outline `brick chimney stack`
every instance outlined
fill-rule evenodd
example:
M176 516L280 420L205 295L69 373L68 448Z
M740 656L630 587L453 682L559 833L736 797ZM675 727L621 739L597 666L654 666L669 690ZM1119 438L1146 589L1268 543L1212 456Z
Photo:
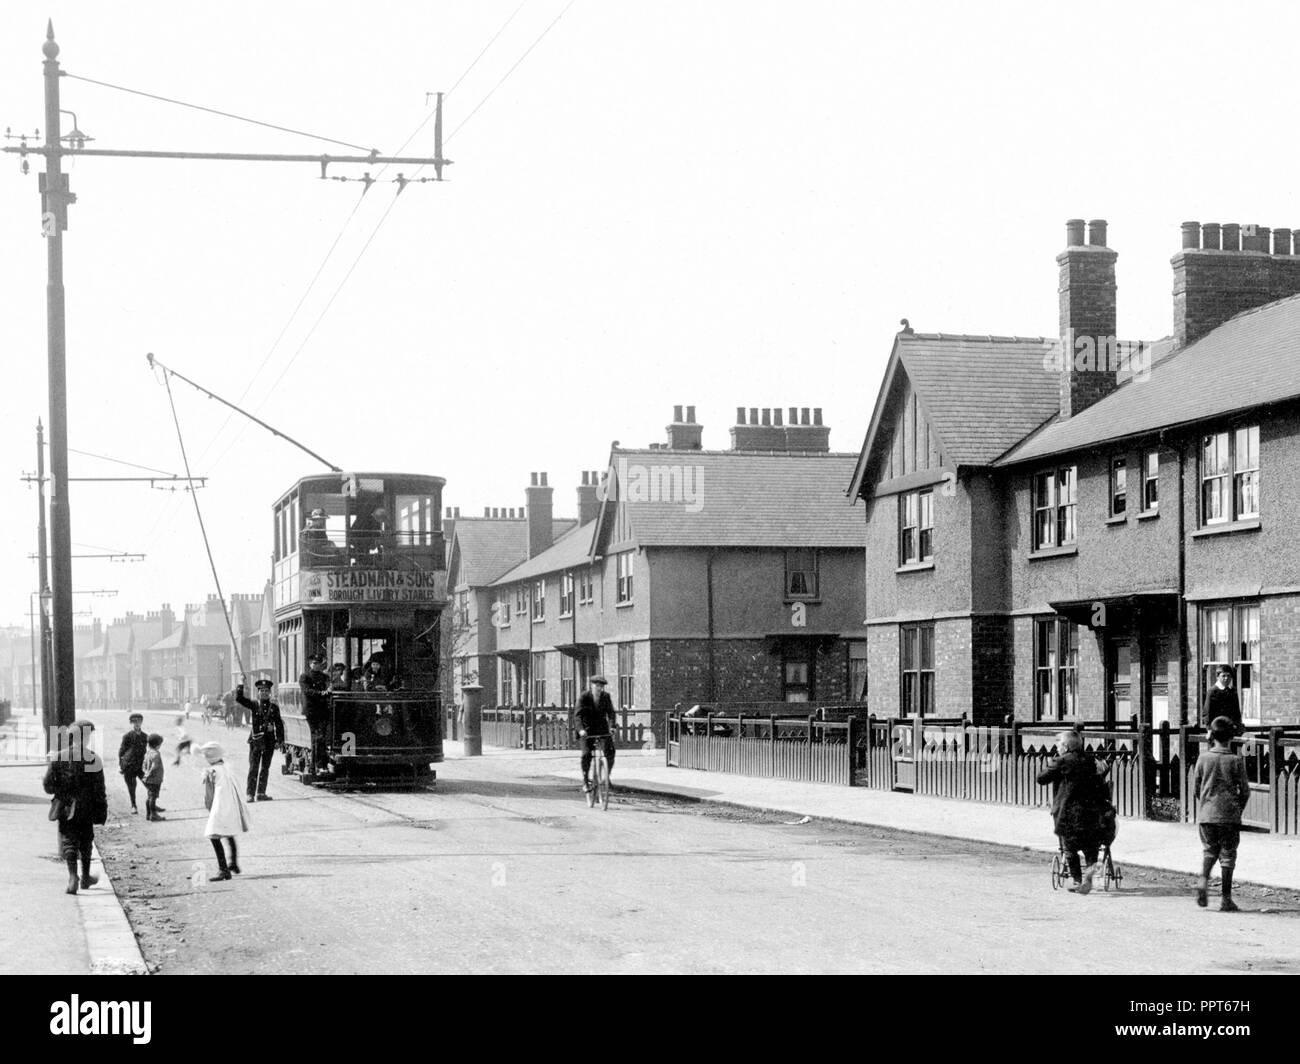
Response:
M577 505L578 521L580 526L595 520L599 512L600 502L598 495L599 474L595 471L583 471L581 482L577 490Z
M553 530L553 488L547 485L547 472L533 472L531 476L531 484L526 490L526 515L528 539L528 557L532 558L549 548L552 544Z
M696 423L694 406L685 406L685 416L683 416L683 406L674 406L673 422L667 426L667 448L674 450L702 450L702 426Z
M1067 248L1056 257L1059 268L1059 323L1063 357L1060 384L1060 414L1067 418L1080 412L1114 390L1118 385L1114 354L1117 332L1116 285L1115 264L1118 254L1107 247L1107 224L1103 219L1088 222L1088 243L1084 244L1084 222L1080 218L1067 221Z
M1182 249L1172 258L1174 337L1178 347L1190 345L1237 314L1300 293L1300 254L1292 254L1294 230L1281 227L1273 229L1256 225L1201 223L1191 221L1182 223ZM1295 238L1296 251L1300 253L1300 237Z
M736 451L810 452L824 453L829 451L829 427L823 425L821 408L789 408L789 425L783 425L783 412L781 408L749 408L747 419L745 407L737 407L737 425L731 428L732 449Z

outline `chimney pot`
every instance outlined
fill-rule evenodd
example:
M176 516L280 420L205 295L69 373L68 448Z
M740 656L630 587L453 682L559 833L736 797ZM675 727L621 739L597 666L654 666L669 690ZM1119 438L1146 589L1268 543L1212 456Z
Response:
M686 422L693 424L696 420L696 407L687 405L686 410Z
M547 472L540 472L540 485L544 487L548 485L548 476Z
M1066 222L1067 233L1066 240L1066 246L1070 247L1083 246L1085 242L1084 234L1085 224L1083 219L1071 219Z
M1095 219L1088 222L1088 242L1090 246L1107 247L1107 222L1102 219Z
M1276 255L1291 255L1292 234L1292 230L1288 228L1277 228L1273 230L1273 253Z
M810 408L801 408L800 415L801 413L801 418L800 423L803 425L810 425Z
M778 407L773 409L773 424L778 427L781 427L783 423L783 414L782 409Z
M674 408L673 419L675 423L682 423L683 419L683 407L680 405L675 405Z
M1197 249L1199 246L1200 234L1200 223L1195 221L1186 221L1182 223L1182 245L1183 249Z
M813 424L816 426L822 426L822 408L814 408L813 415Z
M581 484L584 486L588 485L589 481L589 474L586 470L582 472Z
M484 517L486 518L491 516L491 512L490 507L484 507Z
M1236 251L1240 250L1240 225L1236 223L1225 223L1222 227L1222 249L1225 251Z
M1221 246L1220 237L1221 226L1217 223L1205 223L1202 227L1202 248L1208 250L1219 250Z
M752 425L758 425L759 423L758 408L749 408L749 423Z
M737 410L736 425L743 425L746 423L745 414L745 409L742 407L738 407Z
M765 426L771 425L771 408L763 408L761 412L762 417L761 424Z
M459 519L460 516L460 507L458 506L454 508L454 516Z
M798 408L791 406L789 409L789 425L798 425Z
M539 483L538 478L538 473L534 471L531 475L531 486L538 486Z

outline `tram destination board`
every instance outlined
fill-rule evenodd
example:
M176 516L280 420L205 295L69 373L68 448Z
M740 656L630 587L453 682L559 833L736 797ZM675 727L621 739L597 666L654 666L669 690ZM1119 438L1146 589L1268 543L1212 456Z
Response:
M411 571L368 569L351 569L330 571L305 571L301 573L301 600L306 603L444 602L447 596L447 576L445 571Z

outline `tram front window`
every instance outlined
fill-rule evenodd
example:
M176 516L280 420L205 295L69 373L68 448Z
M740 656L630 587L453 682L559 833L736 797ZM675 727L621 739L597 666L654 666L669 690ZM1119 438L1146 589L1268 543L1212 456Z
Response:
M346 499L340 494L314 493L304 493L301 502L302 523L299 539L304 567L325 566L338 563L345 551L347 535Z
M437 528L438 512L431 495L408 495L398 494L395 499L396 507L396 525L399 546L430 546L433 542L433 535Z

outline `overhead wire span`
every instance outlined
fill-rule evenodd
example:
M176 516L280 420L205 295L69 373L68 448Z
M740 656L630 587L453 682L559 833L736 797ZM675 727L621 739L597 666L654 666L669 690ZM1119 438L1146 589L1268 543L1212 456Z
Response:
M175 476L175 474L152 467L110 457L92 452L84 451L69 447L69 452L122 465L168 476Z
M65 77L99 86L225 117L251 124L316 140L356 149L366 153L378 150L371 147L367 147L304 131L271 123L168 97L65 72Z
M193 489L193 480L170 384L171 371L164 369L164 380L186 474L190 487L190 491L216 588L231 641L231 646L241 677L246 675L244 669L237 641L213 556L197 494Z

